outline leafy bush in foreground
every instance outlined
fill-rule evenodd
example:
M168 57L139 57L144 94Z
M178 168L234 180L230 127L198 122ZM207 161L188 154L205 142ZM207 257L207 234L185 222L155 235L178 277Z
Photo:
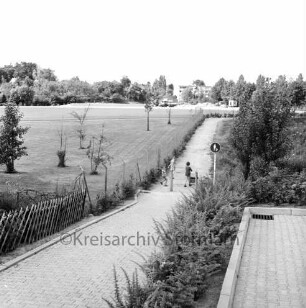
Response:
M250 197L255 199L259 203L263 203L272 202L278 205L284 203L292 203L300 205L306 202L306 172L296 173L291 173L286 170L280 170L270 174L264 177L260 177L256 180L252 182L248 193Z

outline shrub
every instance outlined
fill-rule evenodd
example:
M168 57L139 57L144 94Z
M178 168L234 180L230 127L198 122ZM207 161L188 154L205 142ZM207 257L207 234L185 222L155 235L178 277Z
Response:
M16 201L16 197L11 194L4 192L5 193L0 193L0 213L1 215L1 210L6 211L8 211L7 212L18 208L17 202Z
M116 103L126 103L126 102L125 98L121 95L117 93L115 93L111 96L110 100L111 102Z
M136 191L136 185L135 180L133 176L134 175L130 175L130 176L129 180L125 181L122 182L121 185L122 198L125 199L131 197L133 197Z
M306 200L306 172L296 173L292 174L285 170L281 170L271 173L267 176L258 178L257 180L252 182L248 191L249 197L253 198L259 203L268 202L272 202L278 205L285 203L294 203L299 205L304 203Z
M142 188L146 190L150 188L152 184L156 183L158 179L161 175L161 170L159 169L155 169L153 168L149 170L151 171L146 171L141 182L139 184Z
M111 208L118 206L120 203L120 199L118 199L116 195L112 194L111 195L105 194L104 193L97 196L97 201L95 211L94 211L96 215L98 215L106 211Z
M289 172L294 173L298 172L299 173L306 169L306 158L301 156L297 156L284 160L286 159L281 160L276 163L276 166L282 169L287 169Z

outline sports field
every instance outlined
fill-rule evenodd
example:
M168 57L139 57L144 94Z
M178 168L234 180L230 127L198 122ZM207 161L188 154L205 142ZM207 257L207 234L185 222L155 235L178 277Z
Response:
M104 189L104 169L100 167L98 175L90 175L90 161L86 154L86 149L79 149L79 141L76 131L78 123L70 113L74 111L82 113L85 108L76 106L64 107L19 107L24 115L21 125L31 127L25 137L25 145L29 154L14 163L18 174L5 174L5 166L0 166L0 187L3 192L6 181L14 182L23 188L47 192L54 192L57 187L69 187L80 172L80 165L85 169L90 192L93 199ZM135 179L139 177L137 166L138 161L140 173L144 174L145 170L157 165L157 153L159 148L162 159L171 154L173 149L179 144L186 132L194 124L196 110L171 108L171 125L168 125L168 112L167 108L154 109L150 114L150 131L146 131L146 114L142 105L126 106L90 107L85 123L86 133L86 139L83 145L87 146L92 136L98 136L103 123L105 135L111 143L108 149L109 153L113 158L109 167L109 190L111 191L116 183L129 178L129 174L133 174ZM62 125L68 141L66 168L57 168L58 158L56 154L60 146L59 131ZM0 107L0 116L4 114L4 107Z

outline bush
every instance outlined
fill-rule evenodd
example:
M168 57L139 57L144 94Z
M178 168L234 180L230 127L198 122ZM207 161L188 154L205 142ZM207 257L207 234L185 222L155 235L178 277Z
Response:
M116 103L126 103L126 102L125 98L121 95L117 93L115 93L111 96L110 100L111 102Z
M1 215L1 210L8 212L12 210L14 210L18 208L17 201L16 203L16 198L14 195L4 192L5 193L0 193L0 213Z
M124 199L128 198L133 197L136 192L136 183L134 178L133 175L130 175L130 179L127 181L123 181L121 184L121 188L122 198Z
M256 180L252 182L248 192L249 197L253 198L259 203L273 202L277 205L284 203L293 203L299 205L303 204L306 200L306 173L304 172L291 174L291 173L285 170L277 171L271 173L265 177L261 177Z
M292 157L286 160L281 160L276 163L276 166L280 168L281 169L286 169L291 173L299 173L306 169L306 158L301 156L295 156L297 157Z
M152 184L156 183L161 175L161 170L159 169L155 169L153 168L149 170L151 171L146 171L144 176L142 180L139 184L144 190L146 190L150 188Z
M96 215L98 215L106 211L111 208L113 208L119 205L121 201L121 199L117 197L117 196L113 194L109 195L107 194L102 194L97 196L97 201L95 211L94 211Z

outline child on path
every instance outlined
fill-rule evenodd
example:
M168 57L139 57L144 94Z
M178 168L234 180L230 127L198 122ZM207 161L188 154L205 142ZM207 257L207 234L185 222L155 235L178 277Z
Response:
M162 185L167 186L167 176L165 166L162 170L162 181L159 183Z
M185 173L186 179L184 187L187 187L186 183L187 184L188 182L189 186L191 186L190 181L191 174L192 170L190 166L190 162L187 162L186 165L185 169Z

